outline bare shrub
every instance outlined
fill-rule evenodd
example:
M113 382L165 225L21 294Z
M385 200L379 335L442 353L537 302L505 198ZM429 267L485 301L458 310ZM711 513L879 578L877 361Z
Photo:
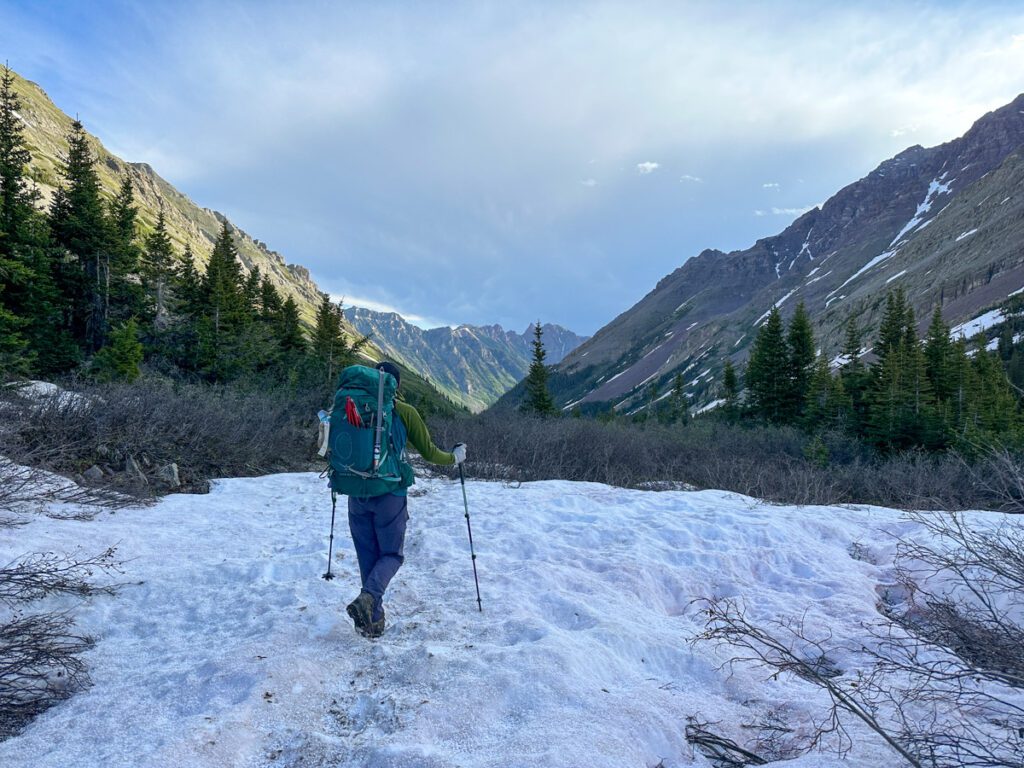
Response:
M717 768L742 768L749 765L766 765L768 761L756 754L740 746L733 741L712 731L709 727L716 724L706 722L696 716L689 716L685 729L685 737L688 743L695 747Z
M93 644L92 639L73 633L74 621L66 614L17 616L11 621L0 624L0 741L16 734L34 717L88 685L89 679L86 666L79 656Z
M52 553L31 554L0 568L0 602L7 608L0 624L0 741L15 734L37 715L88 685L90 679L81 654L93 644L91 638L74 632L74 618L67 611L24 613L25 607L44 598L57 595L69 595L81 598L98 594L114 594L117 584L95 584L91 579L98 574L120 571L115 558L116 548L111 548L95 556L67 555Z
M77 385L75 397L48 397L10 407L18 395L6 392L10 425L8 456L16 461L66 473L80 472L94 464L122 464L129 456L153 467L176 462L184 483L200 488L211 477L244 476L309 467L315 433L315 408L311 397L285 393L242 391L238 389L176 383L153 379L126 385ZM125 486L125 490L137 493L145 489Z
M865 628L864 642L850 648L834 643L827 629L809 626L802 620L786 619L761 627L748 619L741 604L729 599L699 600L705 616L705 630L694 639L724 644L740 651L726 663L748 662L769 667L774 674L793 673L829 694L832 706L815 728L814 746L829 736L840 753L850 748L853 738L843 719L851 715L863 722L911 765L921 768L952 768L963 766L1024 766L1024 540L1024 524L1008 516L992 527L956 514L913 513L923 528L899 540L895 567L900 595L878 604L884 620ZM841 652L863 661L863 668L850 676L833 667L829 661Z
M466 471L474 477L515 481L558 479L600 482L623 487L670 488L683 484L738 492L772 502L794 504L868 503L903 508L961 509L998 506L1000 502L994 490L978 483L975 474L989 471L977 463L970 465L955 455L915 452L885 457L874 456L853 438L834 432L821 437L828 459L823 463L808 457L809 436L797 429L768 426L741 427L710 419L698 419L686 425L608 423L587 419L539 419L508 412L485 413L473 418L431 419L431 431L441 446L464 440L470 447Z
M40 599L49 595L64 594L85 597L101 594L115 594L116 585L97 585L89 580L98 572L109 573L120 569L115 561L116 547L111 547L95 556L70 555L51 552L31 554L0 568L0 601L9 606Z
M125 495L107 489L82 487L69 480L36 467L16 463L0 455L0 528L13 527L27 522L27 515L35 513L58 519L91 519L102 510L120 508L138 502Z

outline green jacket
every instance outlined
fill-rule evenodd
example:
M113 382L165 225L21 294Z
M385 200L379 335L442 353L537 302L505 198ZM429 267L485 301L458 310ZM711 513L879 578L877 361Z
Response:
M456 464L454 454L439 449L433 442L422 418L413 406L401 400L395 400L395 409L402 420L408 435L408 441L424 460L434 464L449 466Z

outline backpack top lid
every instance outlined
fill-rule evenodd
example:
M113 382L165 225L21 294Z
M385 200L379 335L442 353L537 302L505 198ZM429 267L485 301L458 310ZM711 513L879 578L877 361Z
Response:
M338 375L337 390L358 391L376 397L380 383L381 371L367 366L359 365L354 365L344 368ZM389 404L397 395L398 383L395 377L389 373L383 371L384 381L384 401Z

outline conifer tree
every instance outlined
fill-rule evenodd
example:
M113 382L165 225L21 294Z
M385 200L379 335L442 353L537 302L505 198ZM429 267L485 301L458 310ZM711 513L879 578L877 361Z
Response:
M161 205L154 230L147 237L145 243L145 263L143 274L149 301L149 312L153 319L153 328L157 331L165 330L169 326L172 300L171 290L175 274L175 258L174 249L166 227L166 222L163 208ZM188 267L194 270L190 257ZM198 274L194 279L198 286Z
M936 398L939 402L947 402L951 395L953 384L950 373L952 346L949 326L944 322L940 307L936 305L926 336L924 353L925 357L927 374Z
M670 419L671 423L680 423L684 425L688 424L690 419L688 398L685 391L685 382L681 373L677 373L673 380L672 394L670 401Z
M848 428L857 436L863 436L867 419L867 408L866 395L871 379L861 359L862 337L855 317L851 317L847 323L845 336L841 354L843 361L839 371L843 392L849 403Z
M811 322L804 303L800 301L790 322L787 341L789 353L789 378L791 390L788 419L792 421L799 420L806 402L815 363L815 343Z
M50 234L44 217L35 209L40 195L29 183L26 175L31 156L26 146L19 112L21 108L20 99L14 89L14 74L5 66L0 81L0 316L0 335L8 361L6 368L24 373L30 368L44 374L62 372L74 366L79 358L78 349L65 327L65 304L52 275L54 268L49 243Z
M71 304L71 331L89 351L97 351L103 344L106 333L104 322L104 290L105 286L101 266L109 242L106 217L100 194L100 183L95 167L95 160L82 124L75 120L67 137L69 148L67 160L62 170L63 181L54 196L50 210L50 224L55 244L72 257L58 260L58 285Z
M358 351L369 342L369 337L363 336L351 342L347 339L343 327L344 310L341 303L334 304L327 293L322 293L321 303L318 309L312 340L312 352L324 375L328 387L333 385L338 371L356 362Z
M790 377L791 360L783 329L782 317L776 307L770 311L768 318L761 327L753 344L745 378L752 412L756 416L775 423L783 423L791 416L792 390Z
M722 386L720 397L724 401L721 408L721 413L727 421L733 422L739 417L739 386L737 374L731 360L726 359L723 370Z
M260 302L261 318L266 321L272 323L276 321L283 307L283 302L280 295L268 276L263 276L260 287Z
M526 396L522 406L523 411L543 416L552 416L557 412L547 384L548 370L544 363L546 353L543 346L541 325L539 320L535 325L533 347L533 358L526 379Z
M844 427L849 422L851 405L840 377L833 377L827 360L824 355L819 355L816 361L811 379L809 383L802 419L803 427L812 433L828 429Z
M104 327L109 328L111 323L142 314L144 310L143 290L137 278L140 272L142 254L136 236L136 225L138 209L135 203L134 190L130 177L126 174L123 178L117 194L110 204L108 217L109 223L108 230L109 242L101 260L101 268L103 285Z
M28 183L25 177L25 169L31 161L31 154L25 146L19 111L21 107L20 100L14 89L14 75L5 65L0 82L0 234L0 258L10 258L22 228L32 213L39 195Z
M181 303L183 313L191 317L196 317L201 313L203 306L203 279L196 268L194 256L190 246L187 242L182 255L182 259L174 273L172 281L173 291Z
M243 287L243 292L246 304L250 314L254 319L261 316L262 309L261 304L261 291L262 279L261 272L258 266L254 266L245 280Z
M97 352L92 361L92 371L97 380L134 382L140 375L140 368L143 358L143 348L138 339L138 327L134 319L129 320L113 329L110 336L110 343Z
M284 301L277 326L277 336L280 347L286 353L304 353L307 347L305 337L302 331L298 305L290 295Z
M875 346L875 352L880 364L884 363L888 355L898 353L906 335L907 323L907 306L905 294L902 288L898 288L887 295L886 307L879 330L878 340Z

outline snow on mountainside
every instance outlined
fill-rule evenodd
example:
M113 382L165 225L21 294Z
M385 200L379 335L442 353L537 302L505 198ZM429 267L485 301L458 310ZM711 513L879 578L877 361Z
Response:
M643 397L642 386L653 381L664 391L677 372L712 369L713 375L700 381L684 373L690 393L699 404L714 399L724 359L744 363L757 326L774 304L787 316L803 300L812 316L824 353L831 358L839 349L846 320L853 315L870 336L877 328L887 289L904 287L919 319L926 320L935 304L942 305L947 321L956 326L997 303L1024 284L1024 129L1024 94L1007 106L981 117L964 136L934 148L912 147L880 165L866 177L842 189L821 206L802 215L780 234L760 240L743 252L704 251L661 280L647 296L595 334L559 365L559 404L609 402L625 410Z
M881 595L892 582L893 533L914 533L916 526L893 510L864 507L825 508L776 506L725 492L648 492L569 482L532 482L517 488L482 482L468 483L484 610L477 612L459 485L444 479L421 482L416 488L405 561L385 602L391 626L375 643L355 635L343 610L359 582L355 557L343 529L335 543L335 582L323 581L330 510L326 488L314 473L218 481L209 496L170 495L151 508L123 510L91 521L36 519L0 541L0 558L7 562L26 552L81 547L89 553L119 542L125 570L119 595L90 597L78 615L80 628L99 640L87 657L94 686L45 712L20 735L0 744L0 763L7 768L229 768L235 766L515 767L709 765L685 740L686 717L697 714L743 745L754 737L742 724L780 716L801 735L829 702L820 690L794 676L777 677L740 665L730 675L715 647L686 643L703 626L693 598L730 596L743 600L755 622L796 616L856 647ZM854 723L849 768L896 765L896 758L874 734ZM812 752L785 765L810 768L838 765L835 754ZM858 658L844 654L831 660L843 680L856 681Z
M371 337L372 342L386 353L428 377L432 384L453 399L474 411L479 411L489 406L525 376L532 358L533 325L521 334L504 330L500 325L441 327L424 330L408 322L397 313L387 313L354 307L346 311L346 316L356 330ZM545 323L542 328L548 365L557 363L586 339L560 326Z

